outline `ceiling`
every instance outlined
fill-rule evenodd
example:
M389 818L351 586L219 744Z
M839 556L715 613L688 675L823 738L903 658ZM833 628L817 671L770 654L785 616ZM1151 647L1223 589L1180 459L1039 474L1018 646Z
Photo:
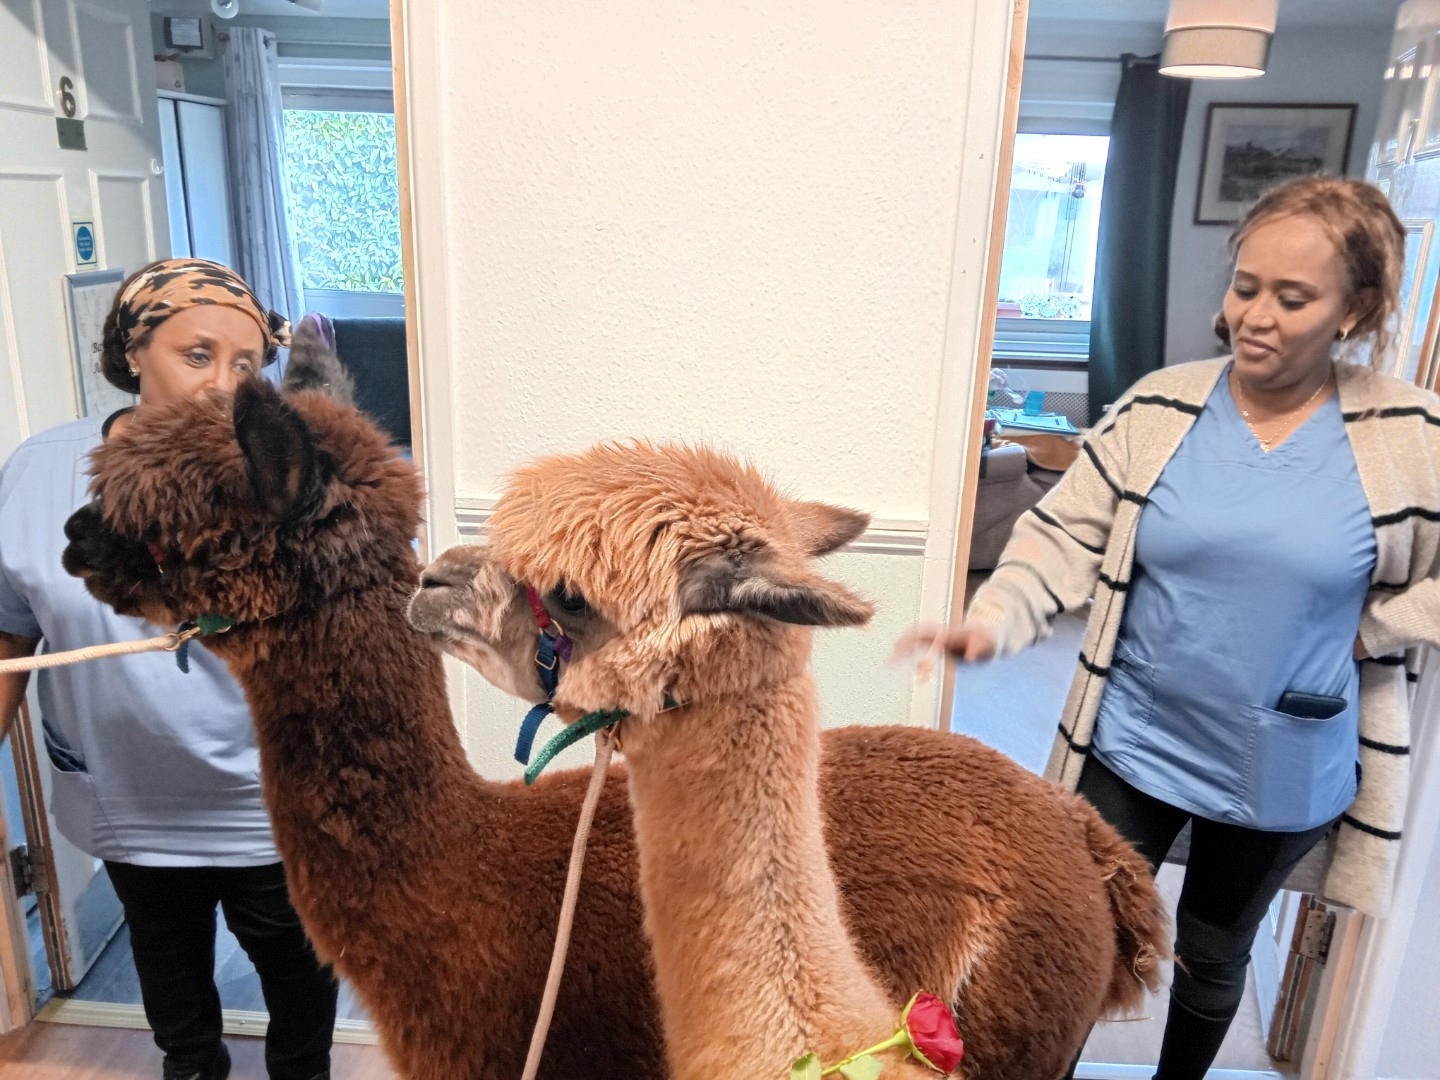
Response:
M1069 21L1093 23L1097 22L1163 25L1169 6L1168 0L1029 0L1029 20L1049 23ZM1276 29L1353 25L1372 25L1381 20L1392 26L1402 0L1280 0Z

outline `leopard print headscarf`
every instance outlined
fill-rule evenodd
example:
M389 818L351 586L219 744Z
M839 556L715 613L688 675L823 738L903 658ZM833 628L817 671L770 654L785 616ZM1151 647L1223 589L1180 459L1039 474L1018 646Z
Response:
M278 313L267 309L238 274L223 265L201 259L170 259L156 263L134 279L118 298L116 308L117 326L125 351L139 338L179 311L202 305L224 305L242 312L254 320L264 336L266 365L274 359L278 348L290 346L289 322Z

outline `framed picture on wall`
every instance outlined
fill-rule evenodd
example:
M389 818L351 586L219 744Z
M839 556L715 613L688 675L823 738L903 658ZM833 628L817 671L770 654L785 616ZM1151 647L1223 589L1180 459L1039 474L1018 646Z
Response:
M116 388L106 380L100 369L101 348L104 322L125 274L119 269L64 275L65 302L70 324L72 351L76 369L78 405L81 415L106 414L135 403L136 397Z
M1343 174L1348 164L1356 108L1353 104L1325 105L1212 103L1208 108L1195 219L1195 224L1234 224L1266 188L1285 179L1316 172Z

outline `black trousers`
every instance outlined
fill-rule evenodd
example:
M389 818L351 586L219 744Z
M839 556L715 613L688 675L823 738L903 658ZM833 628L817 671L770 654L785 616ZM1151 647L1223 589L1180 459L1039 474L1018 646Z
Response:
M1175 966L1169 1009L1156 1080L1201 1080L1212 1064L1242 1000L1252 944L1266 912L1295 864L1329 831L1330 823L1302 832L1268 832L1206 820L1135 789L1091 755L1082 771L1078 789L1157 871L1184 824L1191 822L1191 844L1176 915Z
M251 867L148 867L106 861L107 869L123 906L147 1019L158 1045L172 1064L206 1067L219 1051L222 1029L221 1007L214 974L217 905L223 910L227 924L255 966L270 1019L264 1055L270 1080L309 1080L327 1071L339 988L329 968L320 965L289 899L280 863Z

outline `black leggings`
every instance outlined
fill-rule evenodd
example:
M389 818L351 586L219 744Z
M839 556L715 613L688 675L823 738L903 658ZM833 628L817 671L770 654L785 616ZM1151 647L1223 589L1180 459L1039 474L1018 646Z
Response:
M309 1080L327 1073L339 988L328 967L321 967L289 901L281 864L231 868L187 867L151 867L105 862L123 906L145 1010L157 1044L173 1065L206 1068L220 1051L222 1027L221 1006L214 978L216 907L222 907L227 924L256 967L270 1019L264 1048L267 1070L272 1080Z
M1266 912L1294 866L1329 831L1330 823L1302 832L1265 832L1204 819L1135 789L1091 755L1083 768L1077 790L1136 848L1156 872L1187 820L1192 825L1191 844L1176 914L1176 963L1165 1032L1155 1080L1201 1080L1210 1066L1242 1001L1252 944Z

